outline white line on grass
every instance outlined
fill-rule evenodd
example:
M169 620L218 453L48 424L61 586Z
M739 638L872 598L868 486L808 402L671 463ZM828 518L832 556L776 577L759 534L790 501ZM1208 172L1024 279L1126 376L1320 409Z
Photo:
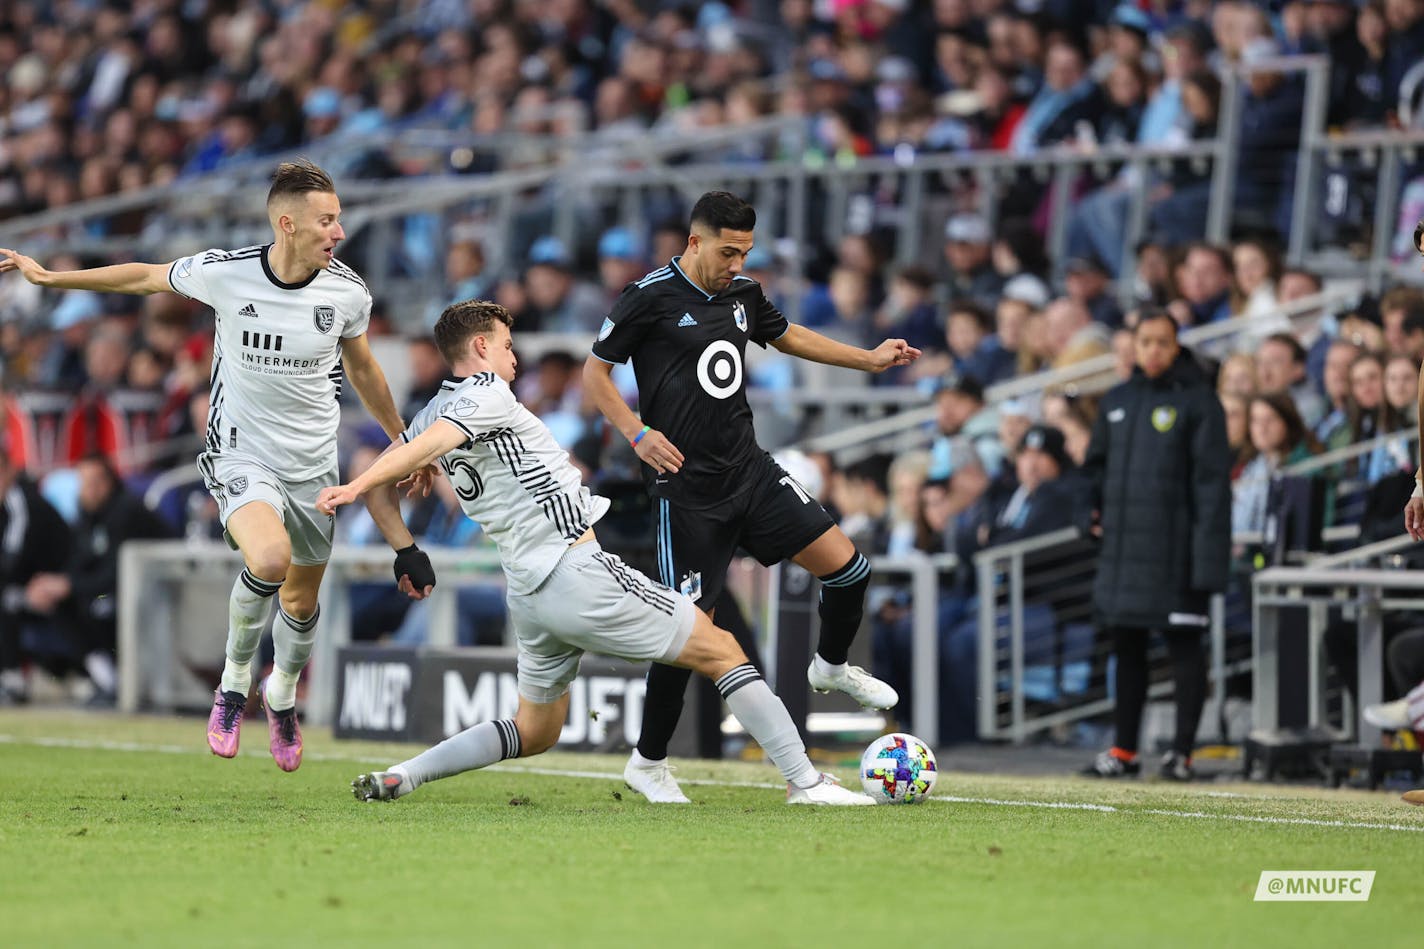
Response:
M1282 817L1148 808L1124 807L1083 802L1018 800L936 794L926 800L942 803L956 803L986 806L1080 811L1131 815L1140 814L1187 819L1217 820L1279 825L1310 826L1328 828L1395 831L1424 833L1424 825ZM202 754L201 750L188 746L51 737L28 737L0 734L0 744L26 745L91 750L177 754ZM570 778L621 781L623 775L615 773L512 765L503 762L486 769L499 772ZM785 786L777 783L707 779L686 779L679 783L705 786L780 789ZM374 757L324 753L310 753L303 756L309 760L366 764L379 760ZM243 757L265 756L264 752L251 748Z

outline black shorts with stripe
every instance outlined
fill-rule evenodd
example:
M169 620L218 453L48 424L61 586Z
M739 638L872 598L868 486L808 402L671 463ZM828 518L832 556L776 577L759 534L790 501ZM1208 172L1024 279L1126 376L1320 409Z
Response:
M653 501L657 574L662 583L687 594L704 610L711 610L723 590L727 568L739 547L767 566L793 558L836 524L832 518L808 492L765 452L746 467L741 476L751 482L741 491L727 490L732 499L711 508L687 509L661 498Z

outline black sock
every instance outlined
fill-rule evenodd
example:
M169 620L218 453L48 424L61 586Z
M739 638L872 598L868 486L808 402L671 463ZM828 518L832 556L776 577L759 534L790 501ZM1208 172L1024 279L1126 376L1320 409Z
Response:
M676 729L682 711L687 685L691 676L691 670L654 663L649 668L643 709L641 733L636 749L645 759L661 760L667 757L669 744Z
M834 572L820 578L822 585L818 610L821 622L820 639L817 652L828 664L837 665L847 662L850 645L859 628L863 613L865 596L871 573L871 568L867 559L857 551L849 562Z
M1150 632L1145 629L1119 627L1112 630L1117 663L1115 676L1116 696L1114 715L1116 734L1115 746L1125 751L1137 752L1141 725L1148 687L1147 649Z
M1205 700L1206 686L1206 657L1202 642L1202 630L1190 627L1169 628L1164 633L1173 666L1176 710L1176 723L1173 751L1185 757L1191 756Z

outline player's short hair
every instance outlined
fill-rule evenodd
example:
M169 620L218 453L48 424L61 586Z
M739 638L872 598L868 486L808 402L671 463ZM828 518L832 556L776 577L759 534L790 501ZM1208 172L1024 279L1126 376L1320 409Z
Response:
M1421 219L1416 225L1413 234L1413 246L1415 250L1424 253L1424 251L1420 251L1421 245L1421 240L1424 240L1424 219Z
M756 223L756 213L752 205L732 193L723 191L705 192L694 205L690 219L690 228L695 230L699 225L716 233L724 229L739 231L753 231Z
M294 161L280 163L272 177L272 183L267 199L267 205L283 198L313 193L328 193L335 194L336 190L332 179L327 172L308 159L300 158Z
M453 366L465 353L469 340L478 335L489 333L497 321L512 329L514 318L504 305L484 300L467 300L451 304L442 312L433 329L434 340L447 364Z

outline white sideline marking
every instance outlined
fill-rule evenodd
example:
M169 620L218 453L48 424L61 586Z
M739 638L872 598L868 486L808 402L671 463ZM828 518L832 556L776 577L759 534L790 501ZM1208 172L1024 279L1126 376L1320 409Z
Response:
M1148 808L1138 808L1080 802L1019 800L960 796L939 794L926 799L932 802L1059 810L1070 810L1131 815L1141 814L1186 819L1213 820L1360 830L1383 830L1424 833L1424 825L1282 817ZM0 744L127 752L177 754L202 754L204 750L186 746L49 737L23 737L0 733ZM484 770L570 778L622 781L621 773L533 767L507 764L502 762ZM785 785L778 783L705 779L687 779L679 782L690 785L755 788L781 790ZM366 756L318 753L304 755L308 760L368 764L377 759ZM240 753L245 757L265 757L267 753L259 748ZM1231 792L1206 792L1211 794L1249 797Z

